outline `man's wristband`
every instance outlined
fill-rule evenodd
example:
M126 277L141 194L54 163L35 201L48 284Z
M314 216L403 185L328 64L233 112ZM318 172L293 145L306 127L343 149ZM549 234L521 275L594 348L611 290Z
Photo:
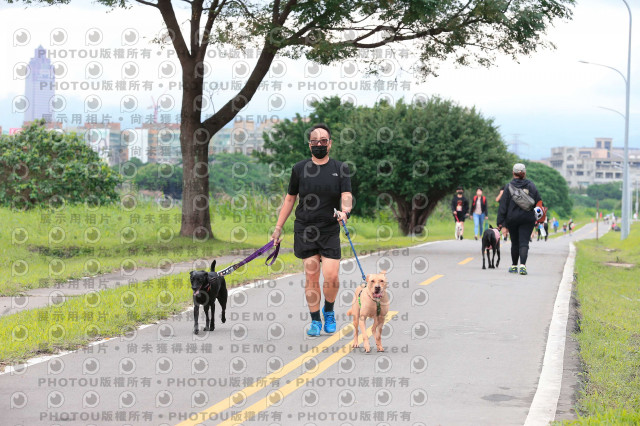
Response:
M350 218L351 212L349 211L347 211L343 213L347 214L346 215L348 220Z

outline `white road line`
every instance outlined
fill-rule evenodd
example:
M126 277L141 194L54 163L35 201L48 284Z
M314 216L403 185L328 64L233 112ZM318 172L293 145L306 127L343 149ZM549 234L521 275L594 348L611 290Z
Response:
M9 373L20 373L27 367L45 362L50 360L56 358L81 351L85 347L98 345L114 339L120 338L123 336L115 336L88 343L81 348L71 351L63 351L55 354L31 358L26 361L25 363L14 366L9 366L5 367L4 371L0 372L0 376ZM242 286L236 287L229 289L228 294L230 296L236 293L245 291L248 289L263 285L271 281L287 278L297 274L288 274L271 280L261 280L249 283ZM136 331L144 329L151 326L160 324L178 316L183 315L194 310L192 305L181 312L173 315L166 318L150 324L144 324L139 326Z
M383 254L387 252L396 250L413 249L419 248L430 245L439 243L448 242L454 240L437 240L439 241L434 241L423 243L413 246L399 247L379 250L362 256L358 256L358 260L361 260L371 256L376 255ZM355 262L355 256L347 259L339 261L341 265L351 262Z
M576 250L574 244L570 242L570 250L565 265L554 306L542 368L536 392L525 422L525 426L542 425L547 425L554 420L561 389L567 324L570 305Z

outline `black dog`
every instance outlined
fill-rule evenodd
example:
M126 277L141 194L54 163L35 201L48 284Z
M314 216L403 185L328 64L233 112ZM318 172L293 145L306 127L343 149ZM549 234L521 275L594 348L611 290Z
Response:
M482 254L483 264L482 269L486 269L485 264L485 251L486 253L489 266L490 269L497 268L499 264L500 260L500 235L498 230L489 225L489 229L485 230L482 237ZM494 266L496 251L498 256L497 261ZM493 259L491 256L490 250L493 250Z
M206 324L203 331L212 331L216 328L214 319L215 313L215 300L217 299L222 309L221 321L225 324L226 320L225 313L228 295L225 278L219 275L214 271L216 263L215 259L211 265L211 272L201 271L191 271L190 276L191 286L193 291L194 313L194 334L198 334L198 326L199 306L202 305L206 318ZM209 309L211 309L211 319L209 316Z

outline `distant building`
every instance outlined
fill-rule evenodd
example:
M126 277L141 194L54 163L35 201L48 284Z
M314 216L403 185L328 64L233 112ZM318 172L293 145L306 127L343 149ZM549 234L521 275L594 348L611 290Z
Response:
M85 123L85 125L80 127L74 126L69 126L65 128L65 132L74 132L81 136L90 147L99 154L100 158L107 162L111 166L125 162L129 159L128 154L128 147L121 145L121 127L120 123L115 122L113 123Z
M586 187L590 185L623 180L623 148L613 148L613 142L611 138L596 138L594 147L557 147L551 149L551 157L542 160L542 162L556 169L565 179L570 187ZM632 183L640 178L640 149L629 148L629 176Z
M129 128L122 130L120 136L121 146L127 150L128 154L128 159L137 158L143 163L149 162L149 153L150 149L149 140L149 128Z
M54 120L51 104L54 94L55 74L54 69L49 58L47 57L46 50L40 45L35 50L35 57L30 60L25 81L25 97L27 98L28 104L24 114L24 122L31 122L36 119L44 118L48 123Z
M174 164L179 162L182 158L180 144L180 124L176 123L146 123L141 127L147 130L148 140L148 162L159 163L169 163Z
M213 137L210 143L209 148L209 154L233 152L232 146L231 139L233 128L229 127L225 127L217 132Z
M280 120L272 119L267 119L259 121L237 120L233 122L233 126L221 129L212 139L210 149L210 154L223 152L228 153L240 153L248 155L255 151L264 151L264 144L263 133L271 131Z

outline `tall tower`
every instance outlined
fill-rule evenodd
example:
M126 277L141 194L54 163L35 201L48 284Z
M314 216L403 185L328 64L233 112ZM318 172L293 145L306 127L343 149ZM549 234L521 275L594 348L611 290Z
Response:
M46 54L46 50L40 45L35 50L35 56L29 61L29 70L30 72L25 81L25 97L29 100L29 105L24 114L24 122L30 122L36 119L44 118L53 121L53 115L51 107L51 99L55 93L54 89L55 77L54 68Z

